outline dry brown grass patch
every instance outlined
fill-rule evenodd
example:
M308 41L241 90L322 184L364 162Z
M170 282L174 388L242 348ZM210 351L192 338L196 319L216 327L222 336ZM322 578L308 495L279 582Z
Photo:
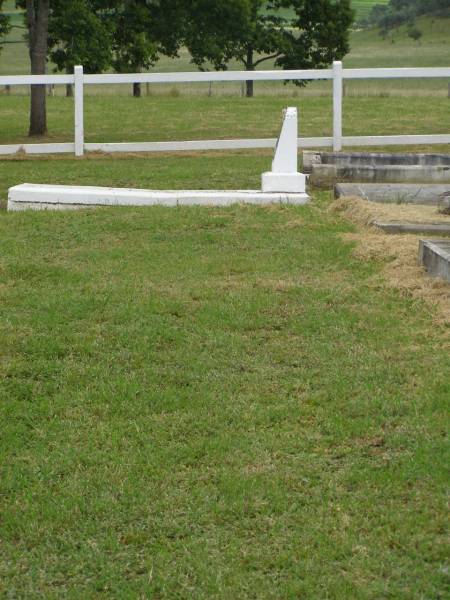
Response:
M450 216L446 215L440 214L435 206L430 206L407 204L388 204L372 202L356 197L342 197L332 203L331 209L344 214L354 222L366 225L370 225L375 221L403 221L413 223L450 223Z
M382 205L368 202L358 198L341 198L331 204L331 210L339 212L361 227L356 233L349 233L343 234L344 240L356 242L354 254L364 260L372 260L384 263L383 274L388 285L400 290L403 294L422 300L436 308L436 321L450 326L450 284L440 279L428 277L417 261L420 235L393 235L387 234L376 228L370 226L374 219L402 220L426 222L424 215L429 215L429 220L440 221L449 221L449 216L439 215L435 207L394 205Z

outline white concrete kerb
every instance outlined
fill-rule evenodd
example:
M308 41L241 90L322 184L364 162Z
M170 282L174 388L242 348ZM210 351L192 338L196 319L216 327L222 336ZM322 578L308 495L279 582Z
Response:
M216 191L161 191L136 189L111 188L84 186L71 186L28 184L22 184L9 189L8 200L8 211L17 211L30 209L39 210L63 210L105 206L154 206L158 205L171 207L180 206L226 206L238 203L243 203L264 205L276 203L283 204L305 204L310 200L306 194L290 193L266 193L256 190Z
M85 186L45 185L26 183L10 188L8 194L8 210L13 211L30 209L39 210L64 210L103 206L219 206L225 206L237 203L244 203L264 205L276 203L283 204L306 204L310 199L305 190L306 176L297 172L298 132L297 108L287 108L283 114L283 123L272 166L272 171L262 175L262 191L254 190L200 190L166 191Z
M298 172L298 115L296 107L289 107L283 113L283 122L281 132L276 146L275 155L272 165L272 171L263 173L262 178L262 192L306 193L306 176Z

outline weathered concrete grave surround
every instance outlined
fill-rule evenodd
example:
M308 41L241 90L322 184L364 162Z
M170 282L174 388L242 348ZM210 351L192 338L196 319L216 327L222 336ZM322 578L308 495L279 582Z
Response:
M277 145L272 171L262 175L262 191L255 190L217 191L200 190L196 191L166 191L77 186L47 185L25 183L8 189L8 210L13 211L30 209L39 210L54 210L77 209L102 206L150 206L159 205L168 206L191 205L222 206L236 203L267 204L277 203L292 204L306 204L310 199L305 190L305 176L297 172L297 147L298 125L297 109L289 108L284 111L282 130Z
M427 272L430 276L439 277L444 279L450 282L450 240L431 239L433 240L420 240L419 245L419 263L424 266Z
M450 219L448 223L437 222L439 223L420 223L400 221L384 221L374 220L371 224L389 234L411 234L434 235L443 235L450 236Z
M438 206L442 201L446 194L450 194L450 183L446 184L409 184L401 183L383 184L361 183L337 183L334 187L334 193L336 198L352 196L360 197L371 202L390 204L406 204Z
M92 208L103 206L154 206L158 205L171 207L180 206L225 206L237 203L259 204L263 205L276 203L287 204L304 204L309 201L309 197L305 194L273 193L265 193L255 190L219 191L158 191L135 189L76 186L28 184L22 184L9 189L8 202L8 211L15 211L31 209L38 210L60 210Z
M353 153L303 152L303 159L304 171L310 173L311 182L316 185L328 185L337 181L368 182L383 184L394 183L410 184L415 183L446 184L450 183L450 154L418 154L360 153Z

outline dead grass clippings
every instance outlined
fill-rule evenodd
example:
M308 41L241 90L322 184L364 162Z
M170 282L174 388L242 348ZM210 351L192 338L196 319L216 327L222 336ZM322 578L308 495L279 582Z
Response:
M418 264L418 248L421 235L407 234L391 235L370 225L376 219L417 221L418 222L427 222L450 221L448 216L438 214L436 207L401 205L390 205L371 203L359 198L347 197L333 202L330 209L341 214L359 227L357 232L343 234L343 240L356 243L354 255L361 259L379 262L384 264L382 272L386 284L400 291L404 295L422 300L436 309L434 320L439 324L450 325L450 284L444 280L427 276L423 267Z

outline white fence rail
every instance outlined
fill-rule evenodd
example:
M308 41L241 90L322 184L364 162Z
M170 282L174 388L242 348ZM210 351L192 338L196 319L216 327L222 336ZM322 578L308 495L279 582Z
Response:
M426 78L450 78L450 67L430 68L392 68L344 69L340 61L335 61L332 69L311 70L263 71L250 72L246 71L155 73L117 74L84 74L82 65L75 67L73 75L50 75L0 76L0 85L16 86L21 85L51 85L74 84L74 143L19 144L0 145L0 154L13 154L20 151L31 154L62 153L73 153L77 156L83 155L85 151L122 152L152 152L273 148L276 144L276 138L260 139L207 140L189 141L110 143L85 143L84 134L84 85L94 84L167 83L226 82L246 81L333 80L333 135L329 137L319 137L299 138L298 146L302 148L332 147L334 151L340 151L343 146L415 145L426 144L450 144L450 133L433 135L343 136L343 84L345 79Z

